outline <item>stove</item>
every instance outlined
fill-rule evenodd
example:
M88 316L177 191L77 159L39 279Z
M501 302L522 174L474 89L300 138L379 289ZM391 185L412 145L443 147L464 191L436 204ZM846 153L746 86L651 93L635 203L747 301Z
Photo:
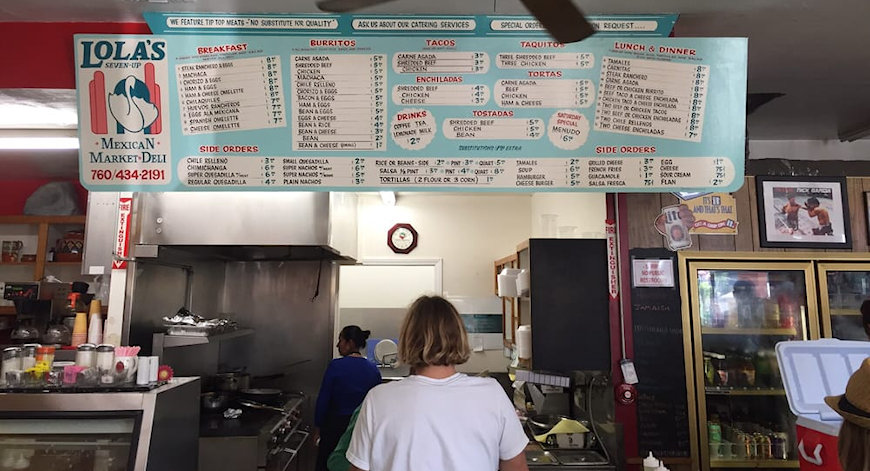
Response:
M225 419L221 413L202 413L200 423L200 452L199 469L211 471L217 469L224 471L285 471L294 460L305 443L310 433L308 429L302 422L302 407L307 397L300 395L285 395L281 401L273 404L284 411L254 409L233 404L229 407L242 409L242 415L236 419Z

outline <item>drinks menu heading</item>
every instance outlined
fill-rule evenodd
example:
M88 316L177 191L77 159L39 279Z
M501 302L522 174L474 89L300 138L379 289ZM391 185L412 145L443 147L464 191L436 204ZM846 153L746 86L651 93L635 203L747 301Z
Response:
M560 44L546 37L533 19L511 17L457 17L251 16L166 14L148 19L157 34L150 36L76 36L77 82L80 108L81 182L91 191L172 191L219 190L584 191L633 192L672 190L737 190L743 182L747 40L741 39L654 38L656 21L600 20L598 34L577 44Z

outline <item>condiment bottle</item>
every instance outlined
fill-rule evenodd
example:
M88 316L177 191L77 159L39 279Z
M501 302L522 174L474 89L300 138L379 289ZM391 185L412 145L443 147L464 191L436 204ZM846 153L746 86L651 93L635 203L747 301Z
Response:
M652 451L650 451L648 456L643 459L643 471L655 471L659 467L660 461L654 457Z
M22 346L21 359L21 370L27 370L34 367L36 364L36 359L37 349L42 346L39 344L26 344Z
M55 348L53 347L42 346L37 348L36 355L36 364L38 365L42 364L49 369L51 368L54 361L55 353Z
M75 365L88 368L93 368L96 363L96 348L94 344L86 343L78 346L75 358Z
M5 384L6 382L6 372L21 371L21 353L22 349L19 347L10 347L3 350L2 355L2 363L0 363L0 385Z

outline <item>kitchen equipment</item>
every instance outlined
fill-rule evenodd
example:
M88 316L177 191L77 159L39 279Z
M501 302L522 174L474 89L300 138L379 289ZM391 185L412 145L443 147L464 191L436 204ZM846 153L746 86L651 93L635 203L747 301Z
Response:
M72 333L66 326L61 323L52 323L46 330L42 338L43 343L57 345L70 345Z
M226 408L229 402L229 397L227 394L211 392L201 394L201 406L203 410L210 411L221 411Z
M217 391L226 392L237 392L241 390L250 388L250 374L241 370L240 372L228 372L220 373L214 376L215 385L214 386Z
M374 350L375 360L380 364L390 366L395 365L398 361L398 349L397 344L390 339L383 339L377 343Z
M115 371L118 373L123 375L123 382L127 383L132 382L135 378L136 372L138 368L138 356L120 356L116 355L115 360Z
M252 408L256 409L276 411L282 413L282 414L286 412L284 408L275 406L268 405L244 399L239 399L238 403L243 406Z
M230 469L287 470L310 434L302 422L302 410L307 398L303 395L287 393L282 396L276 407L264 409L257 407L244 406L242 415L234 419L226 419L218 411L201 413L201 421L199 447L200 455L199 470ZM255 464L251 457L257 458Z
M240 390L240 395L244 398L248 398L257 402L266 403L280 399L282 395L282 391L280 389L270 388L252 388L250 389L244 389Z

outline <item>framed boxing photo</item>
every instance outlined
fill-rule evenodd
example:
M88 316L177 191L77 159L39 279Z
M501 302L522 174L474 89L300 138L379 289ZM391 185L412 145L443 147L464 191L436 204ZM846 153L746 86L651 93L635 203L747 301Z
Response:
M789 248L816 248L851 249L852 244L846 184L846 179L842 177L806 177L756 176L756 182L760 238L760 247Z

